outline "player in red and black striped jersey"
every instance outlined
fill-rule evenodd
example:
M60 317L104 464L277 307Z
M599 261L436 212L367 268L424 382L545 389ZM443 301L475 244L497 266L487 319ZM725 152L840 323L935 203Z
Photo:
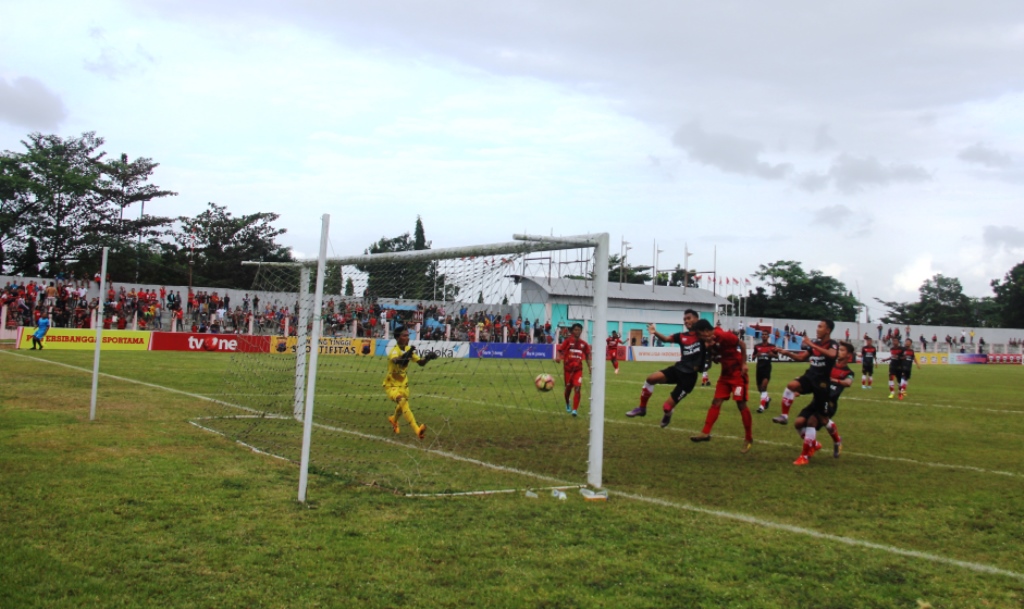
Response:
M902 400L906 395L908 383L915 364L920 370L920 365L917 360L913 345L912 339L907 338L904 344L899 381L899 399Z
M891 342L889 360L889 379L888 384L890 391L888 398L891 399L895 397L896 387L898 382L902 375L903 369L903 359L904 349L898 338L893 338Z
M768 385L770 381L772 366L772 362L776 354L776 347L770 343L768 332L762 332L762 342L753 346L753 358L756 363L756 381L760 395L760 405L757 411L759 413L764 412L770 405L771 399L768 393Z
M784 392L781 407L782 413L771 421L784 425L788 423L788 413L796 397L802 394L811 393L820 401L826 401L831 370L835 364L838 353L838 343L831 339L831 333L834 329L834 322L830 320L823 320L818 323L815 341L804 336L801 351L777 350L777 353L785 355L796 361L806 361L810 364L804 375L795 379L788 384Z
M618 355L618 348L623 344L621 339L616 331L613 331L610 336L606 340L606 357L610 359L614 368L615 374L619 374Z
M838 407L838 399L844 389L852 385L855 374L846 366L853 357L854 347L846 341L838 343L836 363L829 373L828 389L824 396L816 395L810 404L800 412L794 421L794 426L802 440L802 453L793 464L799 466L806 465L811 457L822 447L817 440L817 430L824 426L834 441L834 457L838 458L843 445L833 419Z
M865 342L866 344L862 347L861 352L862 376L861 375L862 389L868 389L872 388L873 380L873 375L874 365L877 358L877 349L873 344L871 337L866 337Z
M559 345L556 351L556 361L563 361L565 387L564 396L566 407L566 411L574 417L578 414L582 381L582 373L583 363L587 364L588 372L592 373L591 364L591 349L588 343L580 338L583 328L581 324L575 322L570 329L570 336ZM570 395L573 399L570 407Z
M706 356L706 347L695 331L700 328L711 328L710 323L705 320L700 320L696 311L689 309L684 312L684 325L687 331L667 336L658 333L654 324L648 326L649 333L665 343L674 343L680 345L681 351L680 360L670 367L648 375L642 388L639 405L626 413L626 417L641 417L646 415L647 404L653 393L654 387L659 384L674 384L675 386L669 398L663 405L663 418L660 427L665 427L670 423L673 410L680 400L691 392L696 384L697 376L704 367Z

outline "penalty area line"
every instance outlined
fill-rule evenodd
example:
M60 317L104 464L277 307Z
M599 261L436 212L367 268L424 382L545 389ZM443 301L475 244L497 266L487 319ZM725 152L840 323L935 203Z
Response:
M714 509L609 489L609 494L631 500L743 523L763 528L782 531L849 546L880 551L904 557L917 559L985 574L998 575L1024 581L1024 573L1018 572L980 563L959 560L938 555L844 536L836 535L802 527L767 520L744 514ZM561 485L565 482L545 475L455 455L447 451L427 450L432 453L496 470L519 474ZM257 411L204 396L142 381L101 373L106 377L200 399L253 412ZM84 372L91 373L91 371L80 367L18 354L11 354L20 357ZM220 432L192 423L197 427L224 436ZM377 440L383 440L379 437L354 432ZM263 454L290 461L282 457L268 453ZM338 427L338 431L354 433ZM262 452L257 449L250 447L253 451Z

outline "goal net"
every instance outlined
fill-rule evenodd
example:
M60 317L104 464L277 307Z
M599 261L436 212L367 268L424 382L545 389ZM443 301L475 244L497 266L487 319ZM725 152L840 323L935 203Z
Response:
M259 450L297 463L310 472L414 495L474 493L580 485L601 486L606 321L607 236L525 238L502 244L321 259L318 264L261 264L252 290L260 311L254 311L253 332L269 337L268 353L235 353L215 411L195 423ZM566 398L562 363L554 360L558 345L576 324L583 326L582 338L593 347L592 372L584 365L577 413L575 391ZM415 352L409 363L389 363L393 356L404 329ZM534 382L543 373L555 379L554 390L539 392ZM305 498L306 470L301 468L300 501ZM397 367L396 382L383 382Z

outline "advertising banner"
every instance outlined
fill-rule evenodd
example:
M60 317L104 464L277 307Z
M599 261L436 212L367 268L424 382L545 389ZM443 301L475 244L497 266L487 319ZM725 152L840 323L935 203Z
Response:
M470 343L463 341L431 341L411 340L409 344L414 347L421 356L431 352L436 353L438 357L445 358L464 358L469 357L470 351ZM397 343L392 339L387 341L377 341L377 355L384 357Z
M988 363L988 356L985 354L961 353L954 353L949 355L951 365L952 364L984 364Z
M269 349L270 337L266 336L237 335L231 334L187 333L155 332L152 335L151 349L165 351L233 352L266 353Z
M949 355L945 353L917 353L916 356L917 360L920 365L924 365L949 364Z
M1011 364L1022 365L1022 354L988 354L988 363L993 364Z
M680 347L676 346L670 347L642 347L634 346L629 349L631 349L633 361L659 361L674 362L679 361L681 354Z
M73 329L51 328L42 341L45 349L71 350L91 350L95 348L96 329ZM145 351L149 349L152 333L144 331L114 330L104 330L102 334L101 350L126 350ZM18 342L18 349L32 349L32 336L37 329L33 327L22 327Z
M368 338L334 337L321 337L319 341L319 355L358 356L375 355L377 340ZM275 336L269 338L269 349L271 353L282 354L294 354L299 339L294 336Z
M513 359L554 359L554 345L546 344L502 343L470 343L469 357Z

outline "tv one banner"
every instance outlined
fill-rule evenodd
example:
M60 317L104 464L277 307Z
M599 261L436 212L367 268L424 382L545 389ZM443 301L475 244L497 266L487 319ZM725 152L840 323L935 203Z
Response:
M271 337L230 334L188 333L154 332L152 335L151 350L169 351L268 353Z
M43 345L45 349L67 350L95 350L96 329L73 329L51 328L43 339ZM101 350L144 351L149 350L152 333L144 331L114 330L103 330L102 335ZM36 327L23 327L20 332L16 343L16 349L32 349L32 335L36 332Z

